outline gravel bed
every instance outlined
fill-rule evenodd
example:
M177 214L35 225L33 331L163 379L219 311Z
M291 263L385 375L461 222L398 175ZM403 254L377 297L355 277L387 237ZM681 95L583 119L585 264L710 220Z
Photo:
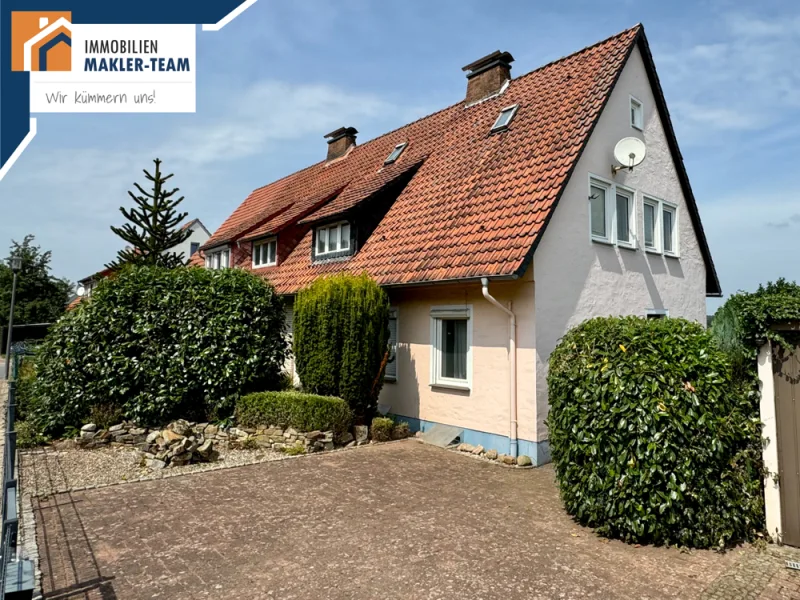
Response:
M157 479L176 475L282 459L286 458L285 454L270 450L219 449L219 459L211 463L199 463L156 470L140 466L139 451L128 447L108 447L90 450L71 449L58 451L51 448L20 452L20 484L24 495L48 495L78 488L123 483L143 479Z

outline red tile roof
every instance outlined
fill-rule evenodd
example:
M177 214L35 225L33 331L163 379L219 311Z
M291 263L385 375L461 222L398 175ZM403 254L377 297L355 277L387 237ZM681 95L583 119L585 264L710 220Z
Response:
M513 80L503 94L467 107L463 101L350 150L347 155L329 163L320 162L252 192L204 245L205 249L239 240L247 240L276 232L290 224L332 217L360 203L412 168L419 168L375 230L354 256L345 261L311 263L312 231L307 231L293 251L276 266L256 270L270 279L281 293L293 293L321 274L340 271L367 272L383 285L441 281L488 276L518 276L523 272L626 61L638 41L647 49L642 26L637 26ZM519 109L506 132L488 134L501 109L519 103ZM384 166L385 158L401 141L409 144L395 164ZM234 265L251 268L249 253L234 252ZM202 264L202 256L195 256L191 264ZM716 282L709 253L706 258Z

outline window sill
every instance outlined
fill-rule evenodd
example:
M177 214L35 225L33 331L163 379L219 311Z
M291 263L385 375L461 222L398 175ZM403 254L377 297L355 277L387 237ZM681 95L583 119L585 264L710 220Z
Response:
M664 256L667 258L678 259L680 259L680 255L677 253L668 252L664 252Z
M658 255L660 256L664 254L659 250L654 248L645 248L645 252L649 254Z
M636 251L637 249L636 245L631 243L619 242L617 242L617 246L622 249L624 249L630 251Z
M607 239L601 238L593 237L591 238L592 242L593 242L609 246L613 246L615 245L613 241Z
M452 383L440 383L431 383L430 386L432 388L439 388L456 390L463 391L471 391L471 387L466 383L462 384Z
M397 378L395 377L384 376L384 382L387 383L393 383L393 384L397 382Z
M641 132L645 131L642 129L644 128L632 123L631 126L631 128L637 131Z

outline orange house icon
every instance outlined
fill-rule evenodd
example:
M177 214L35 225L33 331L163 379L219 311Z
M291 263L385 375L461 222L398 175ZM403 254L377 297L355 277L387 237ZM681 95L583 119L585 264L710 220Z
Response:
M72 35L71 12L41 11L12 11L12 71L70 71L72 58L71 54Z

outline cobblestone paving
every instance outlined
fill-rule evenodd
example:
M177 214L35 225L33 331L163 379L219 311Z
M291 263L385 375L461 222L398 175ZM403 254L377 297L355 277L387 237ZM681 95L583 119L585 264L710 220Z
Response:
M792 598L797 589L797 575L786 570L779 555L747 548L721 554L708 551L684 553L674 549L634 546L602 539L574 524L561 508L551 468L510 469L408 440L347 451L52 496L34 502L45 597L62 599L251 598L372 600L378 598L450 599L641 598L759 598L749 592L751 580L763 599Z

